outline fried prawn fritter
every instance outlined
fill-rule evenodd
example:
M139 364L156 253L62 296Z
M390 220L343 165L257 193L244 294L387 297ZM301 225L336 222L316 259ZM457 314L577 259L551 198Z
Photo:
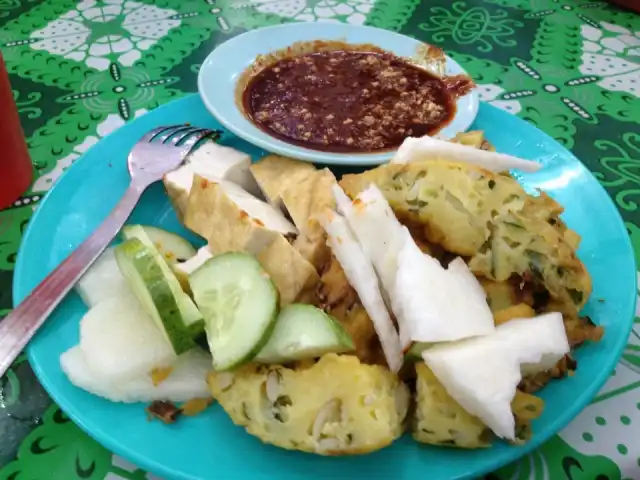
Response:
M425 363L417 361L416 366L417 375L416 388L416 406L412 425L413 437L417 442L435 445L474 449L490 446L493 436L491 432L481 420L465 411L447 392ZM527 441L531 434L530 422L539 417L544 407L544 401L534 396L517 390L511 406L516 422L516 431L517 443Z
M314 365L293 369L277 366L247 365L232 373L226 372L212 373L208 379L212 394L237 425L244 426L248 432L265 442L287 449L299 450L326 455L347 455L368 453L389 445L402 434L410 398L407 387L387 369L379 366L363 365L355 356L327 354Z
M318 299L319 306L339 321L353 340L355 348L355 355L364 363L386 366L386 361L372 321L361 303L357 293L349 283L343 270L336 258L332 256L329 264L325 267L325 271L322 275L316 291Z
M389 164L358 174L344 176L340 183L348 195L353 198L372 183L380 188L401 221L423 227L426 239L451 253L468 258L470 268L478 275L501 283L515 276L543 288L563 306L562 313L575 313L583 307L591 292L591 279L583 264L576 256L577 235L566 227L559 217L563 209L548 196L529 196L514 178L506 174L498 174L470 165L438 161L403 164Z

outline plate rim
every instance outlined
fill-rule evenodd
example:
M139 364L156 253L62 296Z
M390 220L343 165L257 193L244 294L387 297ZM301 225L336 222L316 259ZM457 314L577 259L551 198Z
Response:
M205 94L206 73L207 69L203 67L219 54L221 48L231 48L239 42L246 42L246 38L261 35L265 35L271 32L275 36L278 31L304 28L299 25L313 25L317 29L336 24L319 22L293 22L246 31L216 46L205 58L198 72L197 83L198 94L202 102L213 117L221 124L236 136L254 145L277 154L288 156L294 156L302 161L321 163L327 165L360 166L371 166L383 164L391 158L397 149L380 153L348 153L326 152L306 148L285 142L266 134L262 137L263 132L251 124L250 129L246 129L232 120L210 100L210 96ZM428 44L416 39L396 32L365 25L339 24L344 30L357 30L373 32L382 32L386 35L398 38L405 42L420 44ZM478 115L480 99L477 86L466 96L470 102L470 111L464 122L461 131L467 131ZM445 53L446 60L458 68L465 74L469 75L466 69L450 56ZM386 48L382 44L379 48Z
M630 238L626 234L625 242L633 261L629 266L632 282L629 289L633 294L626 317L625 335L620 335L615 345L614 354L608 356L604 368L599 371L594 380L583 392L583 401L577 402L562 415L557 416L550 421L546 429L548 433L534 435L526 445L511 448L513 453L502 459L496 458L490 459L482 469L478 469L470 474L465 473L455 479L471 478L488 473L520 459L546 442L570 423L590 402L606 381L622 356L633 322L637 297L637 268L635 255ZM92 438L111 452L130 460L138 466L152 473L178 479L197 480L191 475L176 471L149 457L141 455L120 445L114 437L103 435L94 435L94 431L76 413L68 413L73 422ZM23 236L16 260L12 290L14 305L29 294L23 285L26 265L24 245L28 243L43 209L38 208L32 217ZM623 219L613 200L587 167L570 151L535 126L528 126L537 129L559 148L566 151L588 174L607 199L608 207L614 214L618 224L626 231ZM58 407L67 412L60 404L55 386L41 380L42 366L35 358L36 354L31 343L27 348L27 356L39 383L43 386ZM39 204L40 208L48 199L49 195L73 169L78 162L86 161L87 154L101 143L102 139L80 156L74 163L60 178ZM180 102L187 104L199 98L196 93L167 103L149 114L160 111L165 107ZM109 134L106 138L113 136L140 120L137 118ZM485 103L484 108L491 108L516 118L520 122L528 123L516 116Z

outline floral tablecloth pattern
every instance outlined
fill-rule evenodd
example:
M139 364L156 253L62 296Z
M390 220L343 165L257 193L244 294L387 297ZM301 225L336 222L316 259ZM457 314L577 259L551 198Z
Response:
M573 151L591 170L618 205L636 251L640 253L640 16L602 1L570 0L39 0L0 0L0 47L10 70L12 85L36 171L36 179L31 190L0 214L0 318L10 311L12 273L21 236L39 202L65 169L101 138L137 116L196 89L196 78L200 63L216 45L247 30L291 21L328 21L370 25L392 30L441 46L470 72L479 84L481 99L530 121ZM640 324L631 334L623 359L594 401L565 429L536 452L487 477L502 480L640 480ZM48 397L37 381L23 355L0 382L0 480L157 479L106 450L78 429Z

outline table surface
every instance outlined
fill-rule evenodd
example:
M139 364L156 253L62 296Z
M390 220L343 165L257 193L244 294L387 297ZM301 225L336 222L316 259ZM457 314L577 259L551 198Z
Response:
M65 168L100 139L129 120L196 89L196 78L200 63L216 45L249 29L293 21L339 21L387 28L441 46L470 72L478 83L481 99L530 121L573 151L596 175L619 207L638 255L640 251L640 27L640 16L602 1L570 0L247 0L0 0L0 46L9 68L15 97L37 174L33 189L0 214L0 318L10 311L12 271L23 231L39 202ZM631 336L623 358L605 387L571 425L533 454L489 477L493 479L640 480L640 356L640 324ZM20 357L0 384L0 480L150 479L155 477L116 457L80 431L48 398L31 371L24 355Z

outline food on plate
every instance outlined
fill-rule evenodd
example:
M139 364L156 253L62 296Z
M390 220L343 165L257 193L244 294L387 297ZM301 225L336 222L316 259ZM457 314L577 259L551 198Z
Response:
M487 141L484 135L484 132L479 130L472 130L474 131L461 132L456 134L453 138L448 140L453 143L457 143L478 149L488 151L496 151L495 147Z
M426 65L416 64L415 60L404 59L371 45L351 45L340 42L317 41L296 44L282 51L259 57L239 81L237 87L238 100L247 117L257 126L269 134L281 140L313 149L335 152L371 152L398 147L406 137L434 134L448 124L456 114L456 98L466 95L475 85L466 75L442 76L446 56L442 51L434 47L428 49Z
M107 299L90 308L82 318L80 324L80 347L91 370L97 375L117 381L151 372L155 368L171 366L177 356L170 344L145 310L131 292L125 295Z
M420 362L416 364L417 377L416 384L416 406L412 426L413 438L418 442L435 445L474 449L491 446L492 436L490 430L481 420L470 414L455 401L425 363ZM541 415L544 407L544 401L534 396L517 390L511 404L511 409L515 418L516 430L516 443L521 443L529 439L531 433L530 422Z
M195 255L196 251L190 243L182 237L176 234L156 227L146 225L144 226L139 225L135 226L127 226L123 227L123 235L127 238L138 236L134 233L140 228L144 233L146 238L150 240L152 245L164 258L167 263L171 265L185 261ZM125 233L132 230L134 232L130 236Z
M297 235L298 230L279 210L252 195L234 183L222 180L210 180L196 175L190 191L189 201L185 214L184 223L188 228L209 241L209 246L212 251L219 252L236 249L247 249L255 252L267 245L278 235ZM224 222L238 227L223 236L219 235Z
M414 137L406 138L390 162L394 164L404 164L425 161L444 160L471 164L495 172L501 172L513 169L517 169L528 172L535 172L543 166L536 162L521 159L513 156L476 148L470 145L442 140L426 135L418 138Z
M231 369L249 361L257 355L270 337L276 322L279 303L278 291L268 275L253 256L243 253L226 253L209 260L189 276L189 281L194 298L204 317L207 338L213 357L213 368L220 371Z
M352 340L355 348L354 353L362 363L369 364L387 365L375 328L356 291L349 282L342 267L336 258L332 257L325 267L319 282L317 290L317 301L320 307L339 321Z
M153 401L146 409L147 415L149 420L157 419L166 424L170 424L175 423L182 414L182 410L172 402L166 401Z
M412 150L405 163L393 163L358 174L346 175L338 182L331 171L271 154L248 167L243 153L208 146L204 156L191 158L188 169L164 179L182 223L208 242L197 250L178 235L151 227L132 224L122 229L122 243L106 251L76 287L90 309L80 323L80 343L61 356L61 366L74 386L116 402L149 401L148 414L167 423L202 412L215 398L235 423L265 442L284 448L329 455L361 454L384 448L409 428L416 442L469 449L489 447L497 437L518 445L528 440L545 403L533 394L549 382L579 371L571 350L601 338L604 330L579 313L591 294L591 278L576 253L581 238L561 221L562 207L546 194L530 195L504 170L517 164L513 160L476 154L494 150L480 131L457 135L452 142L465 153L453 158L422 147Z
M459 258L452 261L446 269L441 266L438 260L423 252L413 239L408 229L400 224L384 196L373 184L357 196L353 203L338 186L334 187L338 208L344 215L367 255L374 266L387 300L387 305L394 314L398 324L401 344L404 350L414 342L431 343L456 340L491 333L494 328L493 318L486 301L486 294L476 278L469 270L465 262Z
M300 233L292 243L305 259L318 268L326 262L330 256L330 251L325 240L325 232L317 218L327 209L335 209L335 204L332 189L337 183L336 179L332 172L326 168L321 170L315 171L313 175L290 186L282 192L282 200L293 221L298 228Z
M379 277L383 295L389 308L395 307L391 301L391 294L394 288L398 265L397 260L398 254L404 242L404 228L397 219L383 195L376 187L372 185L357 196L353 203L339 186L334 186L333 190L338 210L344 216L347 222Z
M235 183L251 194L259 195L259 191L255 180L249 171L251 160L250 156L237 150L209 141L201 146L187 157L185 164L176 170L165 175L163 180L166 190L178 217L182 219L187 207L189 195L195 174L210 180L224 180Z
M288 157L272 154L264 157L250 166L250 171L254 177L260 190L267 201L284 212L286 208L282 200L282 193L290 186L295 187L299 181L314 175L317 170L312 164L298 161Z
M249 433L268 443L281 447L328 455L362 454L380 449L390 444L404 432L403 424L409 405L409 393L407 387L385 367L361 364L355 356L328 354L312 365L288 368L277 365L266 366L251 364L232 372L211 373L209 377L209 384L213 396L236 424L245 427Z
M99 373L90 367L87 357L93 357L94 353L89 350L87 354L81 346L75 346L63 354L60 360L62 369L74 385L89 392L115 402L123 402L127 403L138 402L166 401L181 402L210 395L207 387L206 378L211 369L211 356L202 350L195 348L170 361L171 367L166 367L168 375L159 383L155 384L152 374L148 371L129 374L122 378L111 377L109 373ZM112 347L105 357L114 361L118 361L118 351ZM124 367L129 370L132 365L128 365ZM140 355L136 351L133 355Z
M352 351L354 347L353 342L340 323L322 310L314 306L306 304L291 304L284 308L279 314L273 331L267 342L254 359L259 363L273 364L320 357L327 353L342 353Z
M280 293L281 305L286 305L295 301L307 301L311 298L319 276L314 266L302 257L301 253L292 246L290 242L280 235L267 247L257 253L256 257L275 283Z
M417 362L415 367L417 372L416 387L416 406L412 423L412 435L415 440L422 443L445 446L453 446L463 448L472 448L489 447L492 439L491 433L486 425L476 417L469 413L453 399L424 362Z
M202 316L191 299L183 290L178 280L158 252L151 246L138 238L131 238L125 242L117 246L115 250L117 263L131 290L154 320L160 330L178 355L194 347L194 338L203 332L204 325Z
M344 217L333 211L327 211L321 219L321 223L327 232L327 242L330 246L334 255L342 267L349 282L357 293L367 313L371 319L381 344L388 366L392 372L397 373L402 365L402 351L399 337L385 304L378 284L378 280L372 265L361 246L354 237Z
M130 289L120 271L117 264L115 257L114 249L110 247L106 249L87 272L83 276L76 285L75 289L87 307L92 307L109 298L130 295Z
M300 233L291 244L295 247L306 260L319 269L327 262L330 256L330 251L326 244L324 230L317 220L317 216L327 208L333 209L335 205L332 188L336 183L335 175L328 169L317 170L310 164L301 162L285 157L274 155L268 155L252 165L251 170L266 198L269 203L276 205L291 218Z
M76 285L75 289L87 307L95 306L99 302L108 298L120 296L129 292L129 288L116 263L114 249L109 246L93 265L91 269L85 273ZM139 226L144 230L155 248L164 258L167 263L171 266L194 255L195 251L189 242L174 233L150 226Z
M281 212L265 202L247 194L236 185L226 182L213 182L196 176L189 199L189 204L185 217L185 226L209 240L208 249L215 254L237 251L247 252L256 256L278 287L282 304L284 305L305 297L309 290L313 289L318 279L317 271L291 244L291 236L298 234L298 230Z
M559 206L550 199L531 196L510 176L490 172L473 166L441 161L387 165L359 174L343 176L340 184L352 199L372 183L383 192L400 221L420 226L426 239L453 254L469 258L469 266L474 274L503 283L516 275L524 280L524 294L541 290L559 303L564 313L577 313L584 305L591 291L591 278L576 254L574 237L558 217Z
M188 280L189 275L204 264L209 259L213 258L213 254L207 245L198 249L193 256L182 262L178 262L172 265L173 272L177 278L185 292L189 294L192 294Z
M452 343L444 343L428 348L422 352L425 363L446 389L447 393L469 413L477 417L499 437L512 441L516 441L516 426L511 405L523 375L547 370L551 368L570 351L562 317L560 313L552 313L529 319L515 319L499 326L493 334Z
M91 307L80 321L80 342L61 356L61 367L73 384L92 393L116 402L133 402L157 400L183 401L207 395L206 376L211 366L211 355L196 348L181 355L177 355L156 324L131 292L127 291L102 300ZM111 263L117 267L116 261L112 254L101 258L103 264ZM153 371L166 371L161 381L154 379Z
M495 331L494 319L486 300L486 295L481 285L463 260L459 257L450 262L445 269L438 260L422 252L415 243L405 227L404 243L398 254L395 281L391 295L396 308L401 342L405 349L414 342L433 343L454 341L472 337L488 335Z

